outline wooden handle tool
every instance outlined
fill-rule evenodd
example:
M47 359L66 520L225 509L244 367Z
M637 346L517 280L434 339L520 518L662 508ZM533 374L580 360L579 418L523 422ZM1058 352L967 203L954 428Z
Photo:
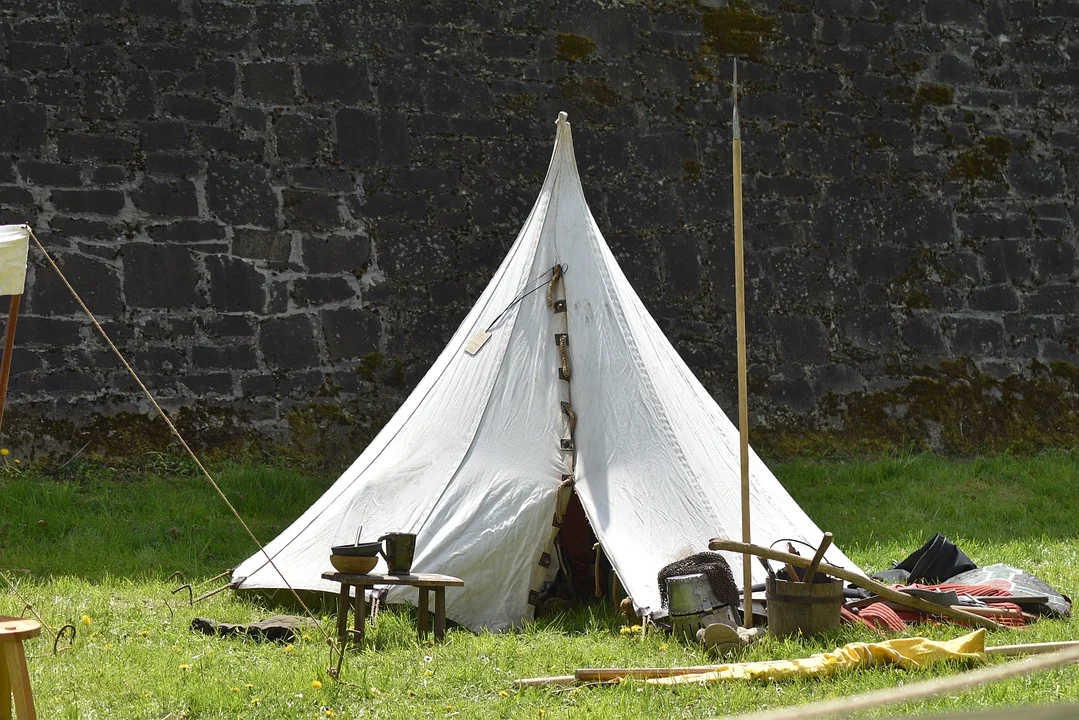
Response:
M813 557L806 573L803 581L807 583L811 583L819 565L821 562L826 551L833 541L833 534L830 532L825 532L822 541Z

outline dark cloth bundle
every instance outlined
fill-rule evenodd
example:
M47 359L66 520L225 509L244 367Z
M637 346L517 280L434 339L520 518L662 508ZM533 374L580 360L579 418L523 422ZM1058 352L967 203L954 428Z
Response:
M700 552L667 565L658 572L657 579L663 609L668 607L667 589L666 580L671 577L694 574L704 574L713 593L718 600L734 610L738 610L740 599L739 592L729 565L720 554L712 552Z
M310 618L294 616L277 615L258 622L246 624L235 624L220 622L207 618L195 617L191 623L191 629L204 634L224 636L247 635L258 641L289 641L298 638L305 631L317 627Z

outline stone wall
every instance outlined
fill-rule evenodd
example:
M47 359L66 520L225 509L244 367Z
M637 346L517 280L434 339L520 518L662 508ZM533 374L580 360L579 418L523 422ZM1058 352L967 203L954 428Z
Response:
M735 406L730 153L730 56L741 56L749 326L753 420L783 447L912 441L947 450L1074 443L1079 326L1076 250L1079 205L1079 2L1073 0L770 0L614 2L222 2L208 0L9 0L0 6L0 222L29 222L148 383L203 446L260 435L354 455L421 377L500 262L536 196L549 157L556 113L569 111L589 203L624 270L687 362L729 412ZM35 250L14 359L7 431L25 445L98 443L129 450L162 445L144 434L147 406Z

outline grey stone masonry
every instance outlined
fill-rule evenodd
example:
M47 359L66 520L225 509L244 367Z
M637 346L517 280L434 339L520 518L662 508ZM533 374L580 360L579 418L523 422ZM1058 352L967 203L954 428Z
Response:
M312 406L338 408L318 422L350 426L346 454L376 431L434 360L502 260L536 196L549 158L557 112L568 111L588 201L622 269L690 368L727 411L735 409L730 96L731 57L740 56L748 319L753 421L757 426L826 429L844 424L845 398L891 391L943 364L963 362L977 375L1022 378L1051 363L1079 364L1079 0L681 0L500 3L483 0L360 2L353 0L18 0L0 7L0 223L29 223L163 403L212 445L246 432L282 440L304 433ZM147 406L37 251L33 249L10 390L12 434L22 420L53 441L100 419L145 415Z

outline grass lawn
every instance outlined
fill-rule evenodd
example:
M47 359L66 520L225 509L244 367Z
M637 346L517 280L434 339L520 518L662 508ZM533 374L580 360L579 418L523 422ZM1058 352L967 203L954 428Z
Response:
M880 668L825 680L766 685L732 684L654 688L636 682L558 692L544 689L516 692L510 684L518 677L566 674L581 666L704 664L711 661L702 653L661 635L620 635L621 618L601 604L499 636L451 630L445 645L418 644L409 608L383 613L368 635L368 648L348 654L342 685L328 678L329 652L317 631L290 646L208 638L187 629L195 615L245 622L273 614L280 609L227 591L190 609L170 594L169 574L180 569L191 579L207 579L252 554L249 540L208 485L181 463L134 472L75 462L55 474L10 471L0 476L0 566L53 627L72 621L80 630L73 648L54 657L45 637L28 643L33 686L41 718L181 718L450 717L699 718L799 703L911 682L956 668L908 672ZM980 564L1007 562L1025 568L1071 596L1079 589L1078 495L1079 455L1059 453L1028 458L996 457L959 462L919 456L844 463L796 461L773 468L795 498L863 569L876 570L904 557L938 530L946 534ZM214 472L258 537L267 541L318 497L331 480L274 467L219 464ZM870 717L1022 703L1037 704L1079 700L1079 669L1071 668L880 711ZM866 629L844 628L822 639L781 642L767 638L747 659L800 657L850 641L875 639ZM1025 630L990 633L990 645L1079 638L1075 621L1042 621ZM0 614L20 615L23 603L0 582ZM921 627L920 632L940 639L959 636L961 628ZM332 615L325 613L321 622L332 629Z

